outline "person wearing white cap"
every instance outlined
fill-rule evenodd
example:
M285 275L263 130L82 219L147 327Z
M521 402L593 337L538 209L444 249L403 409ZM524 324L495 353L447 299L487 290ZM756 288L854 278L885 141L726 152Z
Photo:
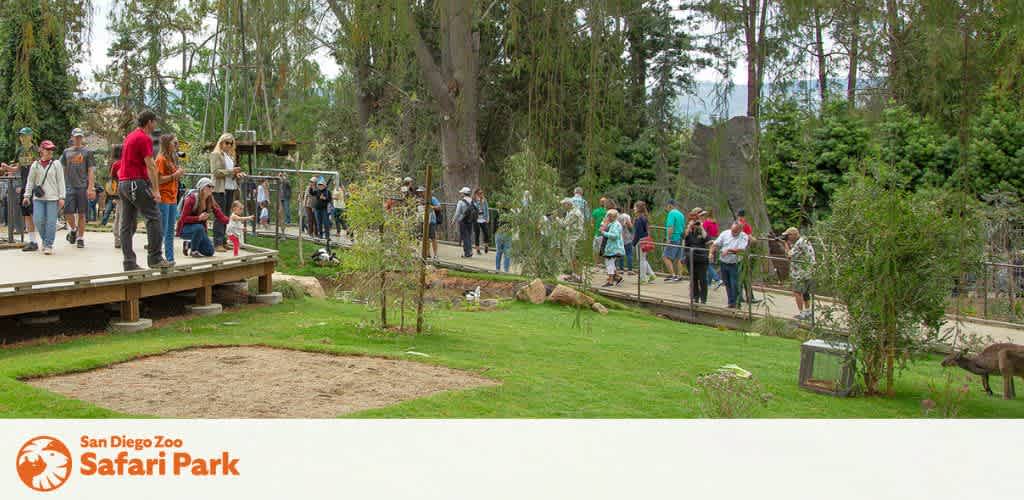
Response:
M812 267L816 261L814 248L806 238L802 237L798 229L791 227L782 233L783 241L787 255L790 260L790 274L793 286L792 290L799 314L794 317L799 320L805 320L810 318L811 311L810 307L811 294L813 286L812 273Z
M193 257L205 256L209 257L214 255L215 251L213 243L208 236L206 223L212 213L218 221L226 227L230 221L214 198L214 189L215 183L209 178L203 177L197 182L195 191L189 193L184 199L181 214L176 225L176 232L187 244L184 253Z
M84 143L84 132L79 128L75 128L72 132L72 145L64 150L59 162L64 166L65 183L67 191L65 201L64 213L69 226L67 237L67 241L72 244L76 244L78 248L84 248L84 238L87 215L89 211L89 203L95 199L95 164L93 153Z
M454 218L455 222L458 223L460 239L463 249L463 258L469 258L473 256L472 238L473 234L473 228L479 214L473 203L471 196L472 190L468 187L462 187L459 192L462 196L456 207Z

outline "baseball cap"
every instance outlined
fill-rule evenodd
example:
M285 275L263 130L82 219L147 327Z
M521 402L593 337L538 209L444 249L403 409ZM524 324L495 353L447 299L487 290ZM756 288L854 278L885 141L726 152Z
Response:
M417 186L416 192L425 192L426 190L427 189L423 186L419 186L418 188Z
M205 187L214 185L213 181L207 177L203 177L198 180L196 186L196 190L201 190Z
M745 210L741 208L742 209L737 210L736 213L737 216L745 216L746 214Z
M24 127L19 130L19 135L29 135L33 134L33 130L28 127Z
M310 182L315 182L319 179L315 176L314 176L309 179Z
M40 143L40 149L55 150L56 148L55 144L51 141L49 140L45 140Z
M699 214L704 211L701 207L694 207L690 212L691 214L695 214L693 213Z
M470 188L468 187L464 187L459 190L459 192L462 194L469 194L472 192Z
M410 177L405 177L403 180L404 183L410 183L414 180Z
M782 236L788 236L792 234L799 234L798 228L792 227L787 228L782 234Z
M71 133L72 138L73 137L77 137L82 136L83 138L85 134L81 128L74 128Z
M319 185L321 184L326 185L326 181L325 180L322 176L317 179L317 184Z

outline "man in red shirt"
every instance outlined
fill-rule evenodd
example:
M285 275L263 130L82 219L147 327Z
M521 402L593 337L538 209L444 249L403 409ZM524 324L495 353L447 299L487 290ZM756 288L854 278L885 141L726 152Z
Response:
M124 271L140 270L133 248L133 237L136 231L137 218L140 213L145 219L148 243L148 267L152 269L165 269L174 266L162 256L163 241L163 233L160 215L157 205L160 201L159 193L156 189L158 178L154 156L152 135L156 129L157 117L152 111L146 110L140 114L137 120L137 128L126 137L123 143L121 161L118 171L118 193L122 219L119 227Z

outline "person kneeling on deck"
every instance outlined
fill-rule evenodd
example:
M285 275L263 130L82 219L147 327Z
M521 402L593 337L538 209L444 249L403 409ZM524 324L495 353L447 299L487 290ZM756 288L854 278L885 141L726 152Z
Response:
M177 234L188 242L187 254L193 257L213 256L215 251L213 244L208 235L206 223L212 211L218 222L225 226L230 222L213 197L214 182L208 178L201 178L196 185L196 190L188 194L183 201L182 211L176 227Z

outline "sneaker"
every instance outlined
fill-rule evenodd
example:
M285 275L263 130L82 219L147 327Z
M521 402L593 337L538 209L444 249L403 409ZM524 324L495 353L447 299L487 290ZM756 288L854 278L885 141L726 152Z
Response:
M167 269L173 267L174 263L170 261L163 259L158 260L160 261L153 262L148 264L149 269Z
M25 245L22 249L23 252L37 251L39 248L36 242L31 242L31 241Z
M219 245L215 247L215 252L222 253L226 252L228 251L225 245Z
M79 248L84 248L85 244L84 243L84 239L77 239L76 243L76 247Z
M673 275L671 275L664 278L665 283L666 282L669 282L676 281L676 277Z
M615 285L612 283L607 283L607 282L604 284L600 286L603 287L612 287Z
M615 286L620 286L624 279L622 276L618 276L614 283Z
M76 240L76 231L72 230L69 230L66 235L66 240L71 244L75 244Z
M120 249L121 248L121 244L119 242L115 242L114 244L114 248L116 249Z
M190 241L183 241L182 246L182 254L185 255L190 255Z
M203 255L197 250L193 250L188 254L190 257L197 258L203 257Z
M44 255L51 255L53 252L52 248L48 247L44 247L42 251Z
M134 263L125 263L123 266L124 271L127 272L135 271L143 269L141 267Z

